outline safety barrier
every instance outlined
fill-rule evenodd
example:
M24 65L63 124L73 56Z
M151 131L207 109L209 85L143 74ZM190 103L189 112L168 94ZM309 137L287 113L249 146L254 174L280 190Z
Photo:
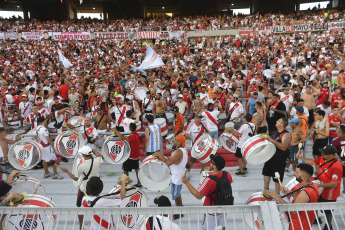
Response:
M22 228L27 230L36 229L32 226L37 226L37 220L41 220L41 217L50 217L49 221L43 222L45 229L66 229L70 230L79 229L78 215L84 215L83 229L92 229L90 221L93 215L97 215L101 219L111 216L112 222L116 229L123 229L124 220L128 220L143 215L142 221L138 228L140 229L146 218L151 215L156 216L168 215L169 220L173 214L184 214L183 218L174 221L182 230L188 230L202 229L205 215L216 213L218 215L213 215L207 220L216 222L216 225L220 224L218 218L222 213L226 217L224 223L226 229L253 229L280 230L287 229L286 223L282 217L283 215L290 216L290 212L301 211L312 211L316 214L318 212L323 224L317 219L318 224L313 226L313 229L322 229L325 224L329 225L326 219L325 210L332 210L333 218L332 223L333 229L345 229L344 213L345 213L345 202L329 203L301 204L278 205L272 201L270 202L263 202L259 205L247 206L242 205L214 207L177 207L169 208L165 207L139 208L42 208L26 208L18 207L12 208L8 207L0 209L0 215L7 215L3 224L4 229L11 229L11 225L21 225ZM257 214L257 218L250 220L246 217ZM247 221L253 225L249 228ZM8 221L8 217L11 217L11 221ZM206 227L207 230L215 230Z

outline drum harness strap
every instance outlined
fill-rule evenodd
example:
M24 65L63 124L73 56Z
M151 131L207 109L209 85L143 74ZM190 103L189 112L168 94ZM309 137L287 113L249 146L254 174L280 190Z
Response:
M118 191L116 192L100 196L94 199L91 204L90 207L93 207L99 199L103 198L104 197L116 195L120 194L120 191ZM137 188L131 187L133 188L126 189L126 191L128 191L136 189Z
M237 107L238 102L236 102L234 106L230 109L229 114L229 116L230 118L233 112Z
M293 191L282 196L280 197L283 198L284 198L288 196L292 195L297 192L307 187L309 187L313 189L315 191L316 191L314 187L310 185L305 185Z
M91 161L91 165L89 170L87 174L86 175L83 171L84 176L83 181L84 181L88 180L89 176L91 173L93 167L94 159L92 156Z
M334 159L328 162L323 163L325 164L320 165L320 168L325 165L329 163L331 163L326 169L319 174L317 175L315 179L317 179L325 172L335 163L337 162L337 159Z
M99 121L96 123L95 128L97 129L104 116L104 114L103 114Z

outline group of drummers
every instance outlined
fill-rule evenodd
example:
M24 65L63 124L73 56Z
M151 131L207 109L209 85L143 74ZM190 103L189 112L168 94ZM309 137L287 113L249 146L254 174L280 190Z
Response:
M344 170L345 127L337 106L332 107L332 114L326 115L327 101L323 103L311 113L303 104L303 99L298 99L293 107L293 97L288 87L281 87L275 92L270 92L267 98L262 99L259 90L253 91L247 102L235 92L223 93L222 87L213 88L213 83L201 84L200 91L193 94L190 87L180 87L173 83L169 89L161 88L151 80L146 87L126 87L126 90L108 90L104 85L88 88L87 111L82 107L76 95L76 85L68 86L69 98L65 99L58 94L47 99L39 96L33 98L19 90L15 95L13 89L8 89L2 102L2 123L4 127L0 131L0 143L3 160L8 161L8 147L4 146L11 143L5 138L8 130L13 134L29 133L42 145L42 161L45 173L44 178L62 179L57 170L55 148L50 134L61 134L67 131L80 133L89 149L81 151L85 160L99 158L92 170L88 166L82 172L89 175L80 188L77 205L81 206L88 178L99 175L99 166L102 162L101 150L107 136L112 135L129 142L131 149L130 155L122 167L126 175L134 169L137 177L136 187L141 189L142 183L138 175L141 138L137 131L144 131L144 146L143 151L147 157L152 155L162 161L169 167L171 174L171 190L172 198L177 206L182 206L181 188L183 183L188 183L191 166L198 160L202 163L202 172L210 160L213 151L218 152L211 144L218 142L237 157L239 168L235 175L244 177L248 174L247 164L255 159L255 164L264 164L263 170L265 195L284 203L278 194L292 192L281 184L286 172L296 176L296 180L303 185L296 193L292 202L300 203L317 202L335 202L340 195L344 196L344 192L340 191ZM303 152L306 148L307 137L314 140L313 149L314 160L305 158ZM188 138L193 152L194 145L201 155L196 157L192 155L189 161L190 167L186 167L188 160ZM173 150L168 158L164 153L166 140L173 145ZM260 149L273 144L275 149L267 160L267 151ZM62 171L67 173L74 180L78 180L80 176L70 173L68 169L59 166ZM306 86L306 95L318 92L313 86ZM271 177L275 183L275 191L268 191ZM329 227L332 219L331 212L326 212ZM53 167L54 175L47 170L50 163ZM298 158L308 164L297 165ZM315 165L316 170L314 174L309 164ZM22 99L17 107L15 97ZM205 151L201 141L211 150ZM183 215L175 215L174 220L183 217ZM307 229L307 222L301 224ZM308 212L309 218L313 220L312 215ZM134 78L131 83L138 84ZM228 142L233 143L226 148ZM333 125L337 130L330 129ZM287 131L288 125L292 131ZM217 169L222 170L225 165ZM16 140L20 139L17 135Z

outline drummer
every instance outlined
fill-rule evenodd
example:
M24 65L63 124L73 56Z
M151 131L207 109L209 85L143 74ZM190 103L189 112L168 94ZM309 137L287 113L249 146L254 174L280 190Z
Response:
M63 130L63 128L65 128L67 127L72 129L77 128L72 125L68 123L69 119L73 116L75 115L79 115L79 113L75 112L72 108L66 107L64 109L64 105L62 104L61 103L58 107L56 112L55 113L56 122L58 134L61 134Z
M148 90L146 93L146 97L143 99L142 106L142 113L152 113L153 107L154 99L151 95L151 91Z
M112 123L112 127L110 128L114 129L115 128L121 132L124 132L123 123L124 117L125 119L125 114L128 109L126 105L123 102L123 97L124 96L120 95L116 97L116 105L112 107L109 111L109 114L111 118ZM111 114L115 114L116 115L111 115Z
M53 179L63 179L63 177L58 174L57 171L57 167L55 163L56 158L57 159L55 154L54 151L53 143L49 135L49 133L46 127L47 125L46 121L47 121L44 117L40 117L36 120L39 124L37 127L37 135L39 143L42 145L42 162L44 170L45 171L44 178L47 178L52 176ZM52 166L54 174L51 174L48 170L48 165L52 160Z
M147 156L151 155L155 152L160 150L163 151L163 142L161 133L160 129L161 130L160 126L158 124L154 123L154 118L152 114L148 114L146 117L147 121L148 121L148 125L145 130L145 137L144 152L145 150Z
M0 181L0 207L3 206L10 206L10 201L14 200L12 199L17 199L21 197L21 195L16 193L10 192L12 188L12 186L8 183L4 181ZM1 228L3 220L4 220L3 216L2 215L0 222L0 228Z
M177 149L172 153L170 158L166 158L160 151L155 152L155 155L161 160L169 166L171 173L172 178L171 183L171 187L172 199L176 201L175 202L176 206L183 206L182 201L181 193L182 185L182 176L184 175L186 164L188 160L188 153L185 147L185 143L186 139L182 134L178 134L180 135L177 135L174 141L174 145ZM175 214L172 219L178 219L183 217L184 215Z
M153 104L153 108L152 111L154 115L155 118L164 118L168 124L167 118L165 113L167 108L166 102L162 99L162 97L161 93L157 93L156 96L156 98Z
M295 198L293 199L292 203L317 203L319 198L319 190L317 184L313 183L311 180L314 171L312 166L308 164L302 163L298 165L295 172L296 180L301 183L303 189L297 189L294 195ZM311 229L309 223L312 224L314 223L315 217L314 211L301 211L297 213L295 212L290 212L291 218L291 224L290 229L298 229L309 230ZM285 200L280 197L276 192L272 191L267 191L267 195L268 195L277 201L282 204L289 204ZM292 192L285 187L280 187L281 193L287 194Z
M127 136L123 136L119 131L115 129L115 133L121 140L125 140L129 142L131 148L131 152L129 157L123 164L122 168L124 171L124 175L125 173L128 177L130 171L131 172L134 168L135 171L138 183L133 186L141 188L142 186L138 176L139 167L140 147L140 137L136 130L137 127L135 123L130 123L129 125L129 129L131 133L131 135ZM127 113L131 112L132 111L127 111Z
M110 121L109 116L105 115L104 112L104 111L101 106L98 106L97 108L97 112L94 123L95 128L97 129L98 133L103 132L109 132L111 128L111 124Z
M19 109L23 118L27 117L30 112L31 114L32 107L32 103L28 101L28 98L26 94L22 94L22 102L19 103Z
M216 104L215 105L211 104L209 104L208 107L208 111L205 110L205 111L200 114L204 117L205 117L208 130L210 133L210 135L213 139L218 140L218 117L223 111L222 107ZM218 108L218 110L214 110L214 106Z
M91 148L95 148L94 145L95 141L99 139L99 135L96 128L95 127L91 125L91 118L89 117L85 117L84 120L84 126L82 126L78 129L81 131L79 131L83 136L86 142L86 145L90 147Z
M133 114L133 118L136 119L136 117L140 117L141 116L141 112L140 107L138 103L135 99L131 99L127 98L127 95L125 99L125 104L128 106L126 107L131 109L129 110L131 110Z
M231 98L231 102L229 105L228 102L226 107L227 113L226 121L233 121L235 125L235 129L237 129L239 128L241 124L241 120L240 119L244 114L244 109L242 105L239 100L239 95L237 94L233 94Z
M228 130L233 134L231 135L237 136L239 137L239 141L236 152L235 157L236 155L239 167L238 173L237 171L235 175L245 177L247 173L246 162L242 155L241 149L245 142L255 134L256 127L254 123L252 123L252 116L248 112L245 116L245 123L236 131L232 128L228 128Z
M206 125L201 122L202 115L200 114L196 114L194 120L194 122L190 124L187 128L185 135L186 139L191 138L192 140L192 144L195 144L202 135L209 132L208 131ZM196 162L196 158L195 158L191 156L190 163L190 167L188 170L187 177L190 178L190 169L191 169L193 164ZM202 163L201 172L204 171L206 163Z

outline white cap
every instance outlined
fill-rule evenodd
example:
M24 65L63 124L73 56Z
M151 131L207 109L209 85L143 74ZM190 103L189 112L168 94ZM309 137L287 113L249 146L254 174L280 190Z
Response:
M90 156L92 152L92 149L88 146L84 146L82 147L77 151L79 152L83 154L83 155Z
M183 96L184 95L180 94L179 93L178 98L183 98Z
M27 97L27 95L26 94L22 94L22 97Z

